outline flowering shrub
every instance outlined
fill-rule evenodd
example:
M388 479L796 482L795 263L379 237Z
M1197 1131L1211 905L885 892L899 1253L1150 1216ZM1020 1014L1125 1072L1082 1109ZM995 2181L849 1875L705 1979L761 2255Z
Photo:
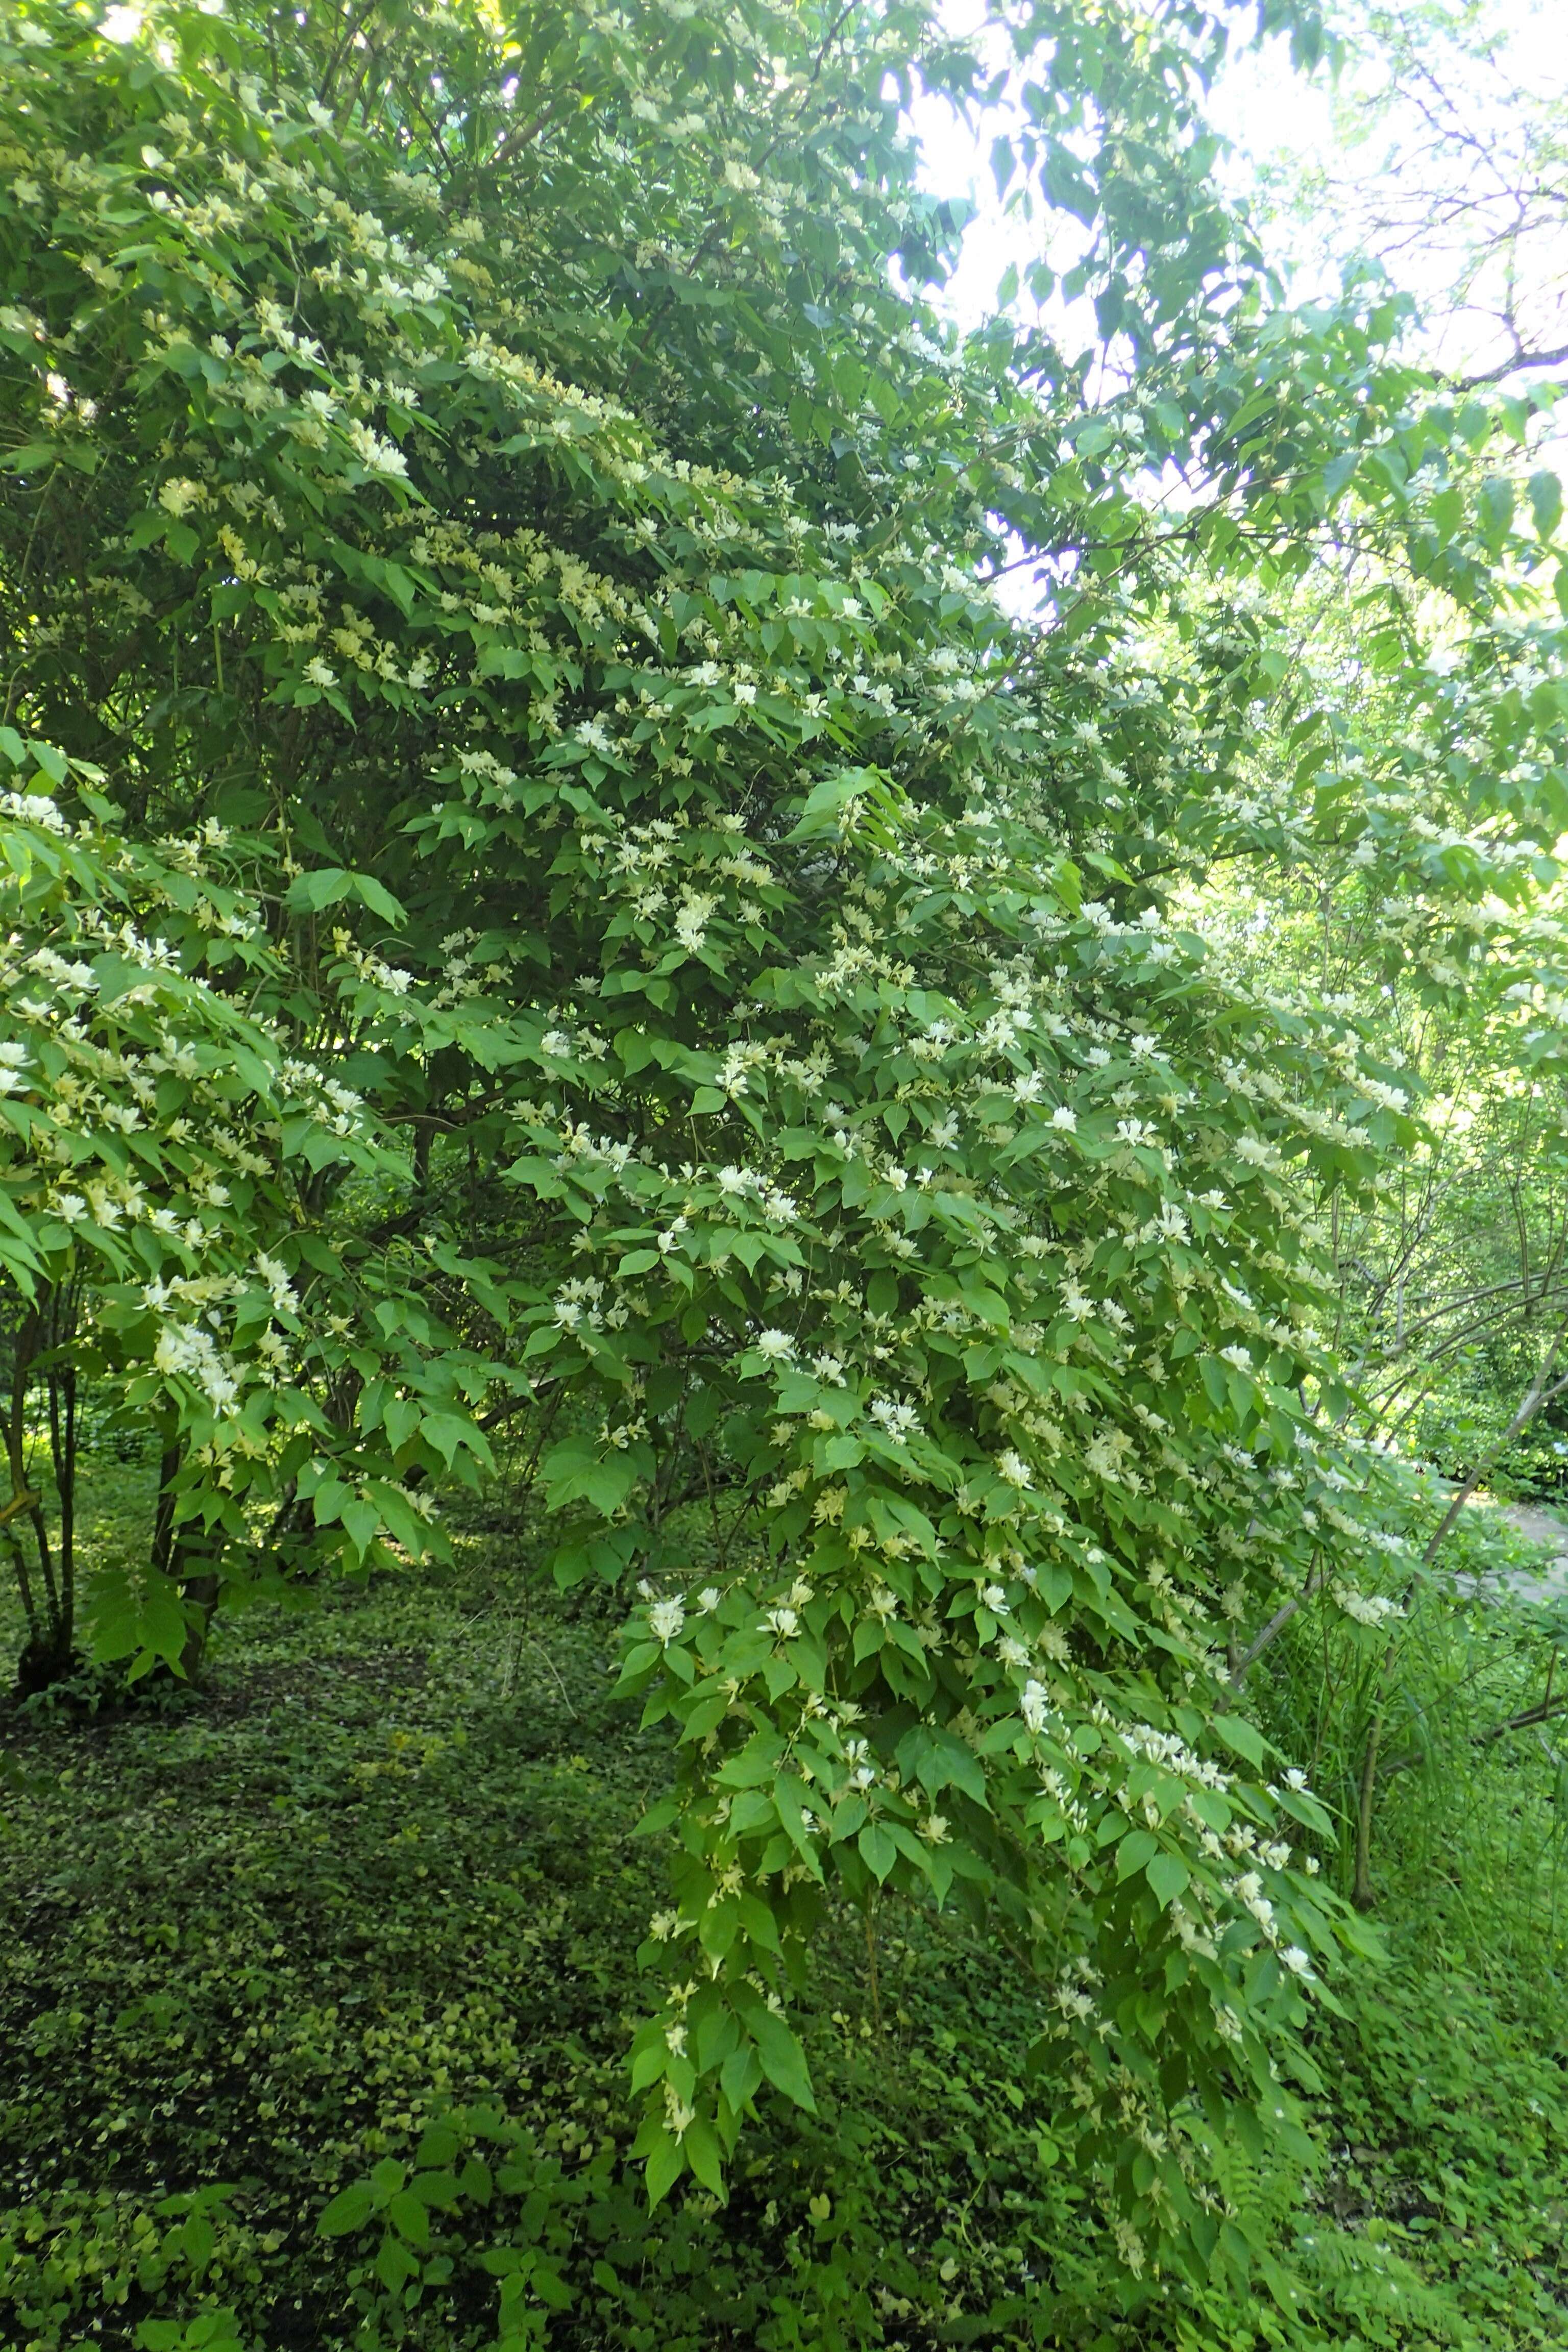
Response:
M923 11L718 10L639 9L258 24L169 9L121 44L48 5L8 15L0 44L0 343L10 439L0 588L12 705L62 796L12 801L5 1258L26 1316L84 1316L37 1342L152 1417L169 1463L153 1579L111 1639L177 1657L191 1580L422 1545L431 1478L484 1464L486 1419L525 1414L559 1539L557 1574L634 1584L620 1673L679 1743L672 1892L644 1951L661 1985L633 2055L653 2196L688 2174L711 2191L763 2084L812 2104L785 2002L829 1891L970 1905L1038 1983L1037 2063L1060 2074L1062 2129L1106 2183L1128 2266L1237 2251L1205 2169L1204 2131L1288 2130L1307 1993L1345 1923L1290 1853L1316 1801L1237 1712L1226 1646L1346 1555L1398 1545L1357 1516L1368 1463L1344 1435L1310 1191L1361 1186L1412 1108L1331 1002L1277 1005L1215 980L1160 874L1278 829L1233 774L1248 688L1223 639L1163 674L1131 624L1166 593L1121 459L1126 404L1086 425L1082 371L1026 337L957 341L908 285L939 273L952 222L917 190L889 75L966 90L978 67ZM1184 88L1223 37L1212 16L1061 8L1015 28L1048 86L1018 155L1099 236L1107 330L1161 357L1173 409L1146 394L1146 429L1215 473L1198 524L1217 563L1238 501L1262 534L1308 530L1343 446L1387 426L1388 390L1358 314L1319 328L1304 410L1326 420L1317 488L1242 447L1247 352L1215 383L1214 269L1257 299L1255 263L1194 185ZM1061 572L1053 627L1015 622L986 584L1015 535ZM674 1532L693 1501L710 1509L721 1570L697 1584ZM1338 414L1323 382L1378 394Z
M100 1650L178 1664L190 1637L181 1568L256 1541L266 1512L275 1555L296 1552L306 1505L315 1552L358 1559L386 1535L422 1551L430 1501L406 1476L486 1453L456 1387L461 1359L420 1346L423 1310L336 1227L331 1247L321 1237L320 1202L355 1181L374 1183L386 1161L356 1095L326 1066L301 1057L276 1010L289 980L254 900L220 875L244 856L216 820L147 849L116 837L119 812L53 748L3 730L0 748L19 784L4 795L5 867L0 898L10 929L0 954L0 1256L18 1307L12 1365L10 1546L30 1632L28 1674L65 1663L74 1637L73 1495L81 1383L155 1427L167 1465L152 1563L145 1579L118 1586ZM28 1469L24 1403L35 1379L46 1389L59 1520L54 1531ZM68 822L54 794L74 784L88 814Z

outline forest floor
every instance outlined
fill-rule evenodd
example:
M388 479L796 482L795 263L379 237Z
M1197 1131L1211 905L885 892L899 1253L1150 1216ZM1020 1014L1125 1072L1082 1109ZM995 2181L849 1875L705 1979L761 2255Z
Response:
M932 2352L943 2346L1155 2352L1560 2352L1568 2336L1568 1937L1558 1918L1556 1786L1538 1743L1458 1738L1470 1774L1462 1789L1400 1774L1378 1857L1386 1961L1342 1973L1313 2046L1324 2087L1308 2106L1313 2160L1261 2169L1222 2149L1228 2195L1271 2235L1277 2258L1248 2292L1147 2280L1128 2306L1095 2200L1057 2158L1051 2087L1027 2068L1038 1997L992 1940L919 1911L829 1916L802 2013L820 2113L769 2108L742 2144L729 2206L689 2193L649 2217L626 2158L636 2122L624 2052L648 1990L636 1952L664 1892L658 1854L637 1822L668 1780L667 1741L609 1696L616 1596L557 1593L503 1510L460 1529L455 1569L271 1599L220 1622L205 1684L117 1706L104 1680L0 1717L14 1771L0 1801L0 2348L19 2352L491 2352L500 2274L522 2280L516 2352ZM1505 1603L1446 1613L1441 1667L1467 1724L1510 1711L1542 1672L1543 1643ZM348 2181L437 2179L456 2168L470 2189L411 2218L414 2243L373 2224L321 2234L321 2210ZM144 1502L134 1473L116 1473L94 1506L106 1558ZM1461 1548L1478 1571L1497 1547L1478 1523ZM232 2315L205 2340L183 2324L201 2311Z

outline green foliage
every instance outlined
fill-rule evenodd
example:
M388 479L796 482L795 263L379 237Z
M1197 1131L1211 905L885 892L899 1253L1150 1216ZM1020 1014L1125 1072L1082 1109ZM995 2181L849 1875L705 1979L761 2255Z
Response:
M146 1572L100 1588L97 1654L180 1670L188 1631L180 1565L252 1540L258 1513L271 1512L275 1549L286 1559L288 1520L309 1506L317 1558L374 1556L381 1535L423 1549L424 1516L405 1480L489 1454L459 1409L464 1360L442 1338L386 1257L321 1234L330 1202L346 1182L374 1192L388 1166L352 1094L331 1070L299 1058L286 1011L291 984L257 904L217 874L254 864L255 849L215 825L151 851L120 837L121 814L85 771L83 816L69 824L51 795L70 783L68 760L6 730L0 749L23 788L5 793L5 1021L0 1119L0 1259L16 1297L7 1438L13 1495L5 1526L35 1653L69 1657L73 1615L72 1497L79 1398L89 1381L98 1410L155 1430L168 1465L158 1499L166 1521ZM36 1382L47 1391L51 1463L61 1509L55 1549L26 1465L28 1391ZM339 1402L345 1377L363 1387L351 1433ZM25 1515L37 1550L29 1566L16 1522Z
M505 1424L546 1505L559 1582L625 1587L618 1688L669 1741L648 1832L669 1832L671 1889L640 1943L654 2012L631 2037L646 2187L676 2237L746 2162L742 2129L808 2134L826 2097L802 2033L813 1952L892 1897L1009 1954L1009 2067L1038 2070L1064 2178L1096 2199L1133 2305L1252 2258L1215 2168L1302 2159L1310 1992L1353 1926L1292 1851L1330 1826L1295 1763L1241 1715L1225 1643L1294 1596L1405 1556L1331 1344L1331 1232L1418 1129L1349 1006L1231 979L1168 903L1173 880L1326 832L1376 888L1418 875L1423 900L1386 955L1447 990L1433 948L1498 889L1516 900L1568 812L1553 629L1520 643L1520 600L1557 571L1549 485L1516 494L1546 399L1453 402L1398 347L1406 314L1379 290L1300 314L1281 308L1247 224L1216 196L1198 100L1229 38L1229 11L1196 5L998 11L1004 94L1022 110L996 177L1086 236L1062 292L1093 305L1097 354L1002 322L960 344L929 307L956 224L917 191L899 91L977 92L981 59L923 6L868 8L162 11L124 44L47 4L7 16L0 55L0 380L6 391L0 620L16 747L63 794L15 803L13 1025L11 1507L37 1549L31 1679L68 1669L72 1616L31 1467L47 1425L62 1561L74 1527L78 1382L144 1419L161 1454L145 1555L104 1580L98 1652L184 1669L212 1612L296 1576L418 1554L435 1487L479 1475ZM1326 548L1369 567L1358 614L1411 778L1433 764L1487 822L1436 835L1342 760L1337 711L1289 688L1279 611ZM408 2304L437 2224L413 2170L334 2209L378 2235L362 2289ZM1284 811L1246 789L1280 689L1297 800ZM1053 584L1037 625L1008 617L992 575L1022 559ZM1452 682L1433 672L1412 579L1464 640ZM847 2239L819 2268L865 2332L863 2273ZM1313 54L1315 10L1264 10ZM1185 485L1169 528L1150 491L1166 467ZM541 2257L502 2315L521 2341Z
M416 1294L308 1301L293 1271L399 1267L417 1232L463 1325L504 1346L564 1556L663 1588L629 1628L621 1686L677 1731L675 1906L654 1937L679 1964L632 2055L655 2197L688 2173L712 2193L764 2084L808 2110L815 2095L784 2003L828 1892L950 1895L994 1926L1055 2003L1037 2045L1063 2078L1062 2129L1106 2180L1134 2270L1155 2243L1211 2260L1194 2118L1242 2106L1289 2124L1275 2049L1305 2021L1302 1981L1335 1942L1333 1911L1293 1876L1260 1747L1217 1737L1213 1559L1258 1607L1319 1542L1262 1474L1337 1479L1310 1421L1335 1372L1313 1333L1314 1248L1293 1210L1286 1154L1350 1180L1371 1162L1296 1114L1344 1085L1320 1036L1215 989L1152 890L1097 845L1098 744L1147 767L1157 808L1175 738L1144 680L1107 688L1088 614L1055 639L1016 630L984 590L995 402L1049 432L1007 357L941 349L931 316L885 279L914 207L894 108L861 94L932 34L896 10L857 29L784 16L630 40L543 22L521 45L467 19L405 28L378 110L309 96L332 83L313 19L270 47L248 26L173 13L162 49L116 50L45 11L9 67L13 130L30 131L6 224L7 342L20 403L14 622L31 725L106 768L133 824L252 824L289 887L262 898L279 943L280 1022L330 1044L379 1143L411 1128L416 1153L295 1201L269 1297L239 1274L192 1275L237 1338L207 1386L208 1421L166 1434L165 1516L201 1523L195 1561L161 1555L100 1643L174 1655L176 1582L270 1573L279 1534L342 1528L356 1557L419 1534L399 1477L484 1455L468 1415L500 1364L447 1343ZM1178 237L1134 297L1114 173L1073 204L1101 225L1102 305L1192 355L1211 338L1208 240ZM1183 156L1185 106L1117 17L1054 52L1064 92L1100 65L1107 162L1140 124ZM610 267L612 193L654 258L721 231L738 259L717 320ZM716 1581L695 1590L667 1532L676 1497L701 1490L723 1526ZM153 1363L218 1351L161 1277L142 1288ZM728 144L722 196L670 129L702 90ZM1252 1118L1233 1079L1237 1056L1290 1070L1300 1102ZM574 76L533 131L501 121L509 72ZM480 169L413 103L437 73ZM1073 109L1030 152L1047 184L1075 140ZM323 1396L294 1379L293 1316L322 1358ZM102 693L91 614L113 612L116 691ZM1056 514L1079 501L1084 437L1052 491ZM551 211L533 229L511 226L547 167ZM1194 11L1170 32L1203 57L1217 28ZM823 312L826 348L787 334Z
M1048 2084L1013 2064L1033 2002L997 1948L921 1911L832 1912L802 2021L820 2114L776 2106L742 2147L726 2203L691 2193L650 2211L623 2160L637 2128L620 2055L657 1858L635 1824L668 1774L662 1747L609 1692L603 1662L614 1618L595 1597L521 1601L512 1528L458 1537L457 1576L255 1605L223 1627L205 1689L174 1713L138 1706L79 1730L37 1705L9 1728L36 1785L17 1805L4 1877L8 1944L0 2123L8 2162L0 2226L0 2335L39 2352L223 2343L461 2352L506 2341L600 2352L842 2346L1112 2347L1122 2352L1282 2352L1285 2347L1544 2352L1558 2340L1564 2114L1555 2063L1562 1939L1547 1895L1552 1777L1493 1744L1455 1813L1469 1824L1435 1876L1411 1777L1390 1821L1390 1961L1341 1983L1347 2012L1321 2033L1307 2162L1216 2142L1217 2176L1255 2269L1253 2289L1133 2290L1054 2123ZM1539 1687L1540 1668L1491 1618L1489 1708ZM1514 1838L1482 1878L1489 1838Z

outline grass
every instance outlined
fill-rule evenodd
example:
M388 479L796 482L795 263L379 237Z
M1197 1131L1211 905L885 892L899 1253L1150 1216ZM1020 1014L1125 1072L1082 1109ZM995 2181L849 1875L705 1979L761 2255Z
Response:
M255 2352L477 2352L499 2340L568 2352L785 2352L788 2347L1073 2345L1085 2352L1264 2352L1265 2347L1558 2352L1568 2332L1568 2151L1553 1769L1536 1738L1463 1747L1468 1778L1444 1824L1428 1769L1398 1775L1382 1835L1388 1966L1338 1987L1347 2015L1324 2024L1313 2173L1261 2177L1230 2151L1228 2192L1269 2221L1279 2266L1247 2296L1163 2287L1129 2305L1090 2199L1052 2162L1047 2094L1024 2073L1034 1998L987 1949L946 1923L902 1913L837 1916L818 1957L806 2028L821 2115L771 2110L746 2143L728 2208L700 2194L649 2218L623 2161L633 2128L622 2057L643 1997L634 1953L662 1893L658 1853L636 1825L666 1780L665 1741L608 1696L614 1602L595 1591L563 1600L529 1576L526 1538L500 1514L464 1530L454 1571L273 1600L220 1623L205 1687L89 1713L78 1699L11 1714L1 1908L8 1958L0 2012L0 2344L12 2352L192 2346L196 2315L230 2314L208 2338ZM1423 1669L1465 1692L1446 1712L1501 1706L1539 1675L1547 1629L1477 1607L1452 1615L1448 1651ZM374 2213L323 2236L322 2208L358 2179L402 2195L420 2167L442 2187L403 2237ZM104 1467L90 1521L97 1557L110 1563L142 1506L137 1470Z

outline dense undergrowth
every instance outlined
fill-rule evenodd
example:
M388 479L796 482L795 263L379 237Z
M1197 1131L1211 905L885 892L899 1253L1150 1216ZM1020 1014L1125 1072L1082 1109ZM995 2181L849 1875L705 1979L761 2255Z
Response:
M1118 2273L1098 2218L1055 2158L1048 2098L1024 2069L1039 1997L999 1956L947 1922L899 1908L838 1914L816 1974L807 2039L820 2113L771 2109L724 2206L699 2192L652 2216L624 2158L634 2127L623 2057L639 1999L635 1949L662 1896L657 1856L636 1828L669 1774L665 1744L609 1696L612 1615L595 1593L559 1599L520 1572L527 1540L500 1510L461 1538L455 1571L260 1604L222 1627L203 1688L145 1690L132 1706L100 1675L8 1717L1 2091L0 2344L37 2352L89 2345L464 2347L542 2342L563 2351L963 2344L1261 2352L1261 2347L1555 2347L1568 2325L1568 2158L1559 1764L1551 1723L1490 1740L1476 1735L1538 1694L1554 1634L1549 1612L1464 1602L1428 1608L1429 1751L1391 1779L1378 1850L1384 1960L1343 1974L1314 2052L1325 2081L1308 2167L1262 2173L1236 2147L1224 2159L1232 2203L1269 2225L1277 2254L1247 2302ZM107 1560L142 1473L118 1467L99 1475L92 1548ZM1295 1740L1289 1658L1255 1696ZM1464 1540L1472 1570L1501 1541L1479 1515Z

